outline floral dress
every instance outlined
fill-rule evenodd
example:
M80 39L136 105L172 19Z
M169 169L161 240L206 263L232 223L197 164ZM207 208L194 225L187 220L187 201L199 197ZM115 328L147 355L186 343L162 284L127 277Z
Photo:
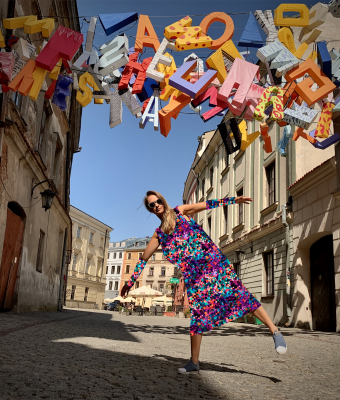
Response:
M228 260L220 250L200 226L191 218L187 221L176 206L174 210L176 214L176 225L174 231L170 234L166 234L158 227L156 231L166 259L171 263L181 268L187 290L188 298L191 312L190 333L192 335L203 333L255 310L261 305L239 280ZM215 204L212 208L219 205Z

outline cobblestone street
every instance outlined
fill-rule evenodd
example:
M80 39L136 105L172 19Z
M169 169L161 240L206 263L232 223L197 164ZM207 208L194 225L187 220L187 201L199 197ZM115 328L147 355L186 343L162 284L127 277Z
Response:
M282 329L288 345L288 353L280 357L274 350L273 341L268 330L262 326L231 323L203 336L200 374L195 376L177 375L177 368L184 365L189 357L189 320L167 317L127 316L105 311L67 309L59 313L38 312L24 314L0 313L0 374L1 400L18 399L140 399L277 399L340 399L338 384L340 380L339 334L332 333L308 332L296 329Z

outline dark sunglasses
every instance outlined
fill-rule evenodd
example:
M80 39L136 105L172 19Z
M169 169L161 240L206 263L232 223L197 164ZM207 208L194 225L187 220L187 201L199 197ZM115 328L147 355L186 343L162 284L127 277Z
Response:
M154 202L152 202L148 204L148 207L151 209L155 208L156 204L156 203L160 205L163 204L162 200L160 199L158 199Z

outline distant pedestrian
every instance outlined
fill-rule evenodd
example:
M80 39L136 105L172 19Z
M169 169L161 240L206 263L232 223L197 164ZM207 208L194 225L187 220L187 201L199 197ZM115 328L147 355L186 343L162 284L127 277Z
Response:
M273 336L276 351L280 354L286 353L287 346L283 337L271 320L264 309L254 296L249 292L238 278L234 270L225 256L196 221L189 217L202 211L237 203L249 204L253 199L241 196L234 198L226 198L219 200L211 200L195 204L187 204L171 208L160 193L153 191L148 191L144 199L144 203L148 211L156 215L161 221L161 226L157 228L141 258L138 263L130 280L122 289L121 296L126 296L145 266L147 261L160 245L167 260L181 269L187 289L191 315L190 329L191 339L191 359L183 368L179 368L178 372L187 374L199 372L199 353L203 333L247 314L252 313L269 328Z

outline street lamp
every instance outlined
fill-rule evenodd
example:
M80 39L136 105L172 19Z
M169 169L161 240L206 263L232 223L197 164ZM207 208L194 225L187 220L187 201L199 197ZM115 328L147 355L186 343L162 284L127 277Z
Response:
M51 208L53 200L56 194L50 189L52 180L50 179L48 179L38 183L32 188L31 195L32 197L35 187L45 182L48 182L49 184L49 188L43 192L40 192L42 199L42 208L46 209L45 210L45 212L49 209Z

